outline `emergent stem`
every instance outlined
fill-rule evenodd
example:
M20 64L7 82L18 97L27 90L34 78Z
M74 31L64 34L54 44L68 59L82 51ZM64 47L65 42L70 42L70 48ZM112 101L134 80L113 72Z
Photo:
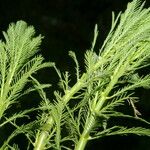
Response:
M75 150L84 150L87 143L90 138L90 133L95 125L96 121L94 117L94 115L91 115L86 121L84 130L80 137L80 138L75 148ZM107 99L107 97L109 93L113 88L116 83L117 83L119 76L120 72L116 73L118 74L114 74L111 78L111 81L110 82L106 88L101 94L101 98L100 99L96 105L95 109L94 107L94 112L100 113L99 112L102 108Z
M47 139L48 134L52 127L54 123L54 118L53 120L52 116L50 116L47 121L44 125L42 130L40 134L36 137L35 145L34 146L34 150L44 150L45 148L45 146Z
M48 134L51 130L54 124L54 118L53 120L52 116L50 116L47 121L45 125L46 125L48 129L47 131L43 130L42 129L39 135L36 140L34 147L34 150L44 150L45 148L46 142L45 142L48 136ZM71 98L72 98L75 93L76 93L83 87L84 83L85 79L84 81L85 74L83 74L83 75L79 81L72 87L70 91L66 92L68 93L64 95L62 99L63 99L64 103L64 107L65 107L65 103L66 105Z
M87 143L90 138L90 133L93 128L95 124L95 119L93 115L91 115L87 120L85 126L83 133L82 133L78 142L75 148L75 150L84 150Z

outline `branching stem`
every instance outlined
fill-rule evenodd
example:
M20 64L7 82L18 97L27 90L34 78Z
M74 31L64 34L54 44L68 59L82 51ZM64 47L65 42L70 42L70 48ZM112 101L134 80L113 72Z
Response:
M40 134L37 138L34 146L34 150L44 150L45 148L45 144L46 144L45 140L47 139L48 135L47 133L49 133L51 130L54 124L54 120L51 115L48 119L44 126L47 126L48 128L47 132L45 132L45 130L41 130ZM84 73L80 80L76 83L66 95L65 94L63 98L62 98L64 102L64 105L68 103L68 102L73 96L76 92L77 92L83 87L85 79L85 75ZM48 122L50 121L51 123Z

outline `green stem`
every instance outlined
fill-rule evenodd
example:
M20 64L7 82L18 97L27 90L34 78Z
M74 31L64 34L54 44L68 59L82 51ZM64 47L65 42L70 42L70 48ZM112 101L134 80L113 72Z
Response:
M45 148L45 143L44 145L43 141L47 141L46 140L48 133L49 132L43 131L39 134L41 135L37 138L37 143L36 141L34 149L37 150L44 150Z
M96 122L94 117L92 114L86 121L84 130L80 137L79 141L76 146L75 149L76 150L84 150L87 143L90 137L90 133L95 125ZM101 93L101 97L97 104L96 105L94 109L94 112L100 113L99 112L103 106L107 99L107 97L109 93L113 88L114 86L117 82L119 77L118 76L120 72L117 73L112 75L114 76L111 77L111 80L107 87L104 91L104 92Z
M5 110L5 106L3 101L0 99L0 121L3 116Z
M81 136L76 148L74 149L77 150L84 150L86 145L88 141L88 135L87 137L84 135Z
M90 133L95 125L96 123L94 116L95 115L91 115L86 121L84 130L80 137L80 138L75 148L75 150L84 150L87 143L90 138ZM98 112L103 106L103 105L106 100L106 96L103 92L100 103L99 102L95 108L94 112Z
M47 137L50 130L51 132L51 129L54 123L54 118L53 120L52 116L50 116L47 121L44 125L40 134L39 135L38 137L37 135L36 141L34 146L34 150L44 150L45 149L45 145L47 140Z
M67 104L71 98L72 98L74 94L78 92L83 86L84 84L85 86L85 82L87 79L87 74L85 74L87 73L83 74L81 78L78 81L71 89L72 90L68 91L68 93L64 95L64 97L62 98L64 102L64 108L66 103ZM47 138L48 137L47 132L46 132L42 130L41 129L40 135L36 140L34 147L34 150L43 150L45 147L46 143L45 141ZM88 139L87 140L83 134L83 139L81 138L82 139L80 144L80 141L79 144L79 148L76 150L79 150L81 144L82 147L80 148L84 147L84 143L86 146L86 142ZM102 62L103 61L101 61L97 62L97 63L91 72L92 72L98 69ZM54 124L54 120L53 119L53 123L49 125L49 129L48 132L49 130L48 134L52 128Z
M75 148L75 150L84 150L88 141L90 138L90 133L93 128L95 124L95 119L93 115L92 115L87 119L84 130L81 136L80 137L80 138Z
M48 119L48 120L44 126L48 127L47 128L47 131L43 130L42 129L39 135L36 139L35 145L34 146L34 150L44 150L45 148L46 142L45 142L48 136L48 134L51 130L54 124L54 120L51 115ZM66 95L64 95L62 99L63 99L64 103L64 107L65 107L65 103L66 105L71 98L72 98L75 93L76 93L83 87L85 79L84 81L85 74L84 76L84 73L80 80L76 83Z

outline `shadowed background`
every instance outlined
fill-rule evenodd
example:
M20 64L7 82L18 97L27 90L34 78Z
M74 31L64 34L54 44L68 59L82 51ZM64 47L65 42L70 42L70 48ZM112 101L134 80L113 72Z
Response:
M61 71L69 70L74 78L74 64L72 60L68 57L68 51L73 50L76 54L81 66L81 70L84 71L84 52L88 49L90 49L91 43L93 36L93 32L95 24L98 24L99 30L99 35L95 50L98 51L110 28L111 22L111 12L114 11L116 15L120 11L124 11L129 0L63 0L12 0L0 0L0 30L6 30L10 22L15 22L19 20L24 20L30 25L34 26L37 32L37 34L41 34L45 37L41 46L41 52L47 61L54 61L58 67ZM87 149L93 149L95 144L100 146L96 149L107 150L119 149L126 150L149 150L150 144L150 140L149 138L133 136L123 137L118 136L105 138L88 144ZM58 79L56 74L53 69L46 69L41 71L40 71L37 77L41 82L53 84L53 88L47 91L48 96L50 99L53 98L52 91L57 88ZM144 117L150 121L150 98L149 90L138 89L136 93L142 100L138 106L137 106ZM22 107L31 108L32 105L36 107L40 100L36 94L31 94L29 97L21 102L18 107ZM149 68L148 68L141 71L143 75L149 73ZM150 7L150 1L148 0L145 5ZM128 109L123 111L129 111ZM2 33L0 35L2 38Z

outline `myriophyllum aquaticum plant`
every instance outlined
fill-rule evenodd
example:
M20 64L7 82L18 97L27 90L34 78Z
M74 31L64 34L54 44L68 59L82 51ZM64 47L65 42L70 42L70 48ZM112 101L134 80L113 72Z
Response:
M137 99L134 92L137 87L150 88L150 75L141 76L139 73L139 69L149 66L150 54L150 8L143 8L145 4L138 0L133 0L133 2L129 3L124 13L120 13L115 17L114 13L112 13L112 23L110 31L98 53L94 52L94 48L97 41L98 31L97 25L95 26L93 43L90 50L86 51L84 59L85 63L85 71L83 74L80 70L80 66L74 52L70 51L69 54L74 60L76 67L76 83L71 87L71 77L68 71L63 73L56 67L54 63L44 63L42 55L35 55L41 42L41 36L33 37L34 33L33 27L28 27L25 22L19 21L15 24L11 24L7 32L4 32L5 41L0 43L0 82L1 86L0 91L0 114L1 122L0 127L10 123L16 127L14 131L2 145L0 149L19 149L16 144L12 145L11 140L20 133L23 133L27 138L29 142L26 149L42 150L46 149L67 150L84 150L88 141L98 139L105 136L133 134L146 136L150 136L150 129L139 126L128 126L117 124L110 124L110 119L114 117L125 118L129 118L147 124L149 127L149 122L141 118L138 111L135 106ZM41 85L36 78L34 78L32 74L45 67L53 67L54 67L60 79L59 85L62 89L59 91L54 91L55 99L53 100L47 98L43 88L48 88L48 84ZM41 101L40 107L14 114L10 118L5 117L5 110L11 107L12 103L17 103L20 97L35 90L38 91ZM35 111L40 110L36 120L27 124L19 126L14 120L26 116L28 112ZM125 104L128 102L133 110L133 115L124 113L115 108ZM28 89L23 93L21 92L26 83L32 82L33 87Z

